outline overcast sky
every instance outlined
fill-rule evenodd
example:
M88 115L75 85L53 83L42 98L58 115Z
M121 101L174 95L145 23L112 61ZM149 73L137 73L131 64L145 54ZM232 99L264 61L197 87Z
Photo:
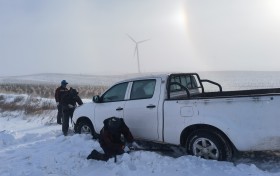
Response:
M187 72L200 71L248 70L267 71L280 71L280 0L274 0L74 0L0 0L0 76L20 75L42 73L104 74L124 74L137 72L137 58L134 54L135 44L127 35L131 36L135 41L149 40L138 45L139 49L140 67L141 72L152 72L175 71Z

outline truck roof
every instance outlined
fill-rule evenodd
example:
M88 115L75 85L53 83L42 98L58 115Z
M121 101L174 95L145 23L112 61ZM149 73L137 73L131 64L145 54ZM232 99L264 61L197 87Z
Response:
M165 72L161 73L144 73L140 75L139 74L135 75L130 75L129 78L127 78L117 82L116 84L123 82L127 82L136 80L140 80L152 78L160 78L164 81L166 81L168 77L172 74L197 74L195 73L190 73L174 72Z
M161 78L162 80L166 80L170 74L173 74L171 73L143 73L145 74L137 75L130 75L129 78L124 79L116 83L127 82L135 80L139 80L153 78Z

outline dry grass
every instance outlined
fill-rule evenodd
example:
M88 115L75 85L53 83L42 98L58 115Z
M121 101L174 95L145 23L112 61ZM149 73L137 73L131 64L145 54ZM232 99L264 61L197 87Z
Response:
M6 84L0 84L0 93L3 93L0 96L0 113L7 112L19 111L25 115L38 115L43 114L50 113L50 111L56 110L56 106L54 98L55 90L58 86L56 85L52 85L48 84L44 85L28 84L10 84L4 83ZM78 90L81 98L86 98L91 99L94 95L98 95L105 91L106 87L102 86L78 85L70 85L74 88ZM4 94L9 95L13 94L11 95L8 101Z
M55 89L59 86L55 85L47 84L44 85L40 84L14 84L7 83L3 84L0 84L0 93L15 94L26 94L32 96L36 96L44 98L54 98ZM91 99L94 95L98 95L105 91L107 87L103 86L80 85L71 85L73 88L77 89L81 98L89 98Z
M19 111L26 115L38 115L44 113L42 112L46 112L51 111L56 109L56 107L53 101L51 100L44 100L41 98L29 96L27 98L23 96L19 95L20 96L15 96L12 101L7 101L3 95L1 95L0 98L0 112L15 111Z

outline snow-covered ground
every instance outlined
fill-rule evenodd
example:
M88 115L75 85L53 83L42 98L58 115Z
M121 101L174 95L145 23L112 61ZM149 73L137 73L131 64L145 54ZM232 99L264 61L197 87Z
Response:
M0 126L3 131L0 132L0 176L17 176L30 175L35 176L42 175L67 175L71 176L82 175L137 175L141 176L158 175L188 175L223 176L227 175L232 176L244 176L252 175L257 176L280 175L280 172L273 173L258 169L255 165L239 164L236 165L229 162L210 161L191 156L183 156L176 158L162 155L154 152L142 151L133 152L118 157L116 164L112 158L107 162L91 160L87 160L86 158L93 148L102 151L97 141L92 140L90 136L84 135L74 134L66 137L61 134L61 126L59 125L46 123L38 119L29 120L25 120L19 117L16 118L0 117Z
M191 156L172 157L172 155L168 154L145 151L137 151L122 155L117 157L116 164L112 158L107 162L91 160L86 159L87 155L94 149L102 152L98 142L91 139L91 136L70 133L70 135L65 137L62 134L60 125L55 124L53 116L57 113L54 111L50 113L38 116L31 116L27 117L19 112L8 113L4 112L0 112L0 175L3 176L43 176L47 175L56 176L99 175L113 175L126 176L137 175L141 176L170 175L175 176L179 175L214 176L246 176L250 175L257 176L280 176L279 160L275 159L262 160L254 159L259 157L246 156L240 158L233 162L222 162L206 160ZM266 155L265 157L271 157ZM6 100L11 101L11 99Z

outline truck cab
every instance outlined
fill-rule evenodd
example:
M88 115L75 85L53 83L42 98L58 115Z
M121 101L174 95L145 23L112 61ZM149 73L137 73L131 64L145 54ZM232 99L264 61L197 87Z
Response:
M86 112L80 112L79 107L76 111L73 120L77 116L85 116L92 122L92 126L86 128L89 129L94 126L95 133L99 133L103 126L103 121L107 118L113 116L123 118L128 126L132 132L134 137L143 139L147 140L158 141L162 139L162 111L163 101L165 96L164 91L165 87L166 76L151 76L147 77L142 77L138 79L127 80L117 83L110 88L106 91L100 96L93 96L92 111L87 115L80 115ZM81 131L80 127L77 126L76 130ZM79 121L75 122L79 124Z

